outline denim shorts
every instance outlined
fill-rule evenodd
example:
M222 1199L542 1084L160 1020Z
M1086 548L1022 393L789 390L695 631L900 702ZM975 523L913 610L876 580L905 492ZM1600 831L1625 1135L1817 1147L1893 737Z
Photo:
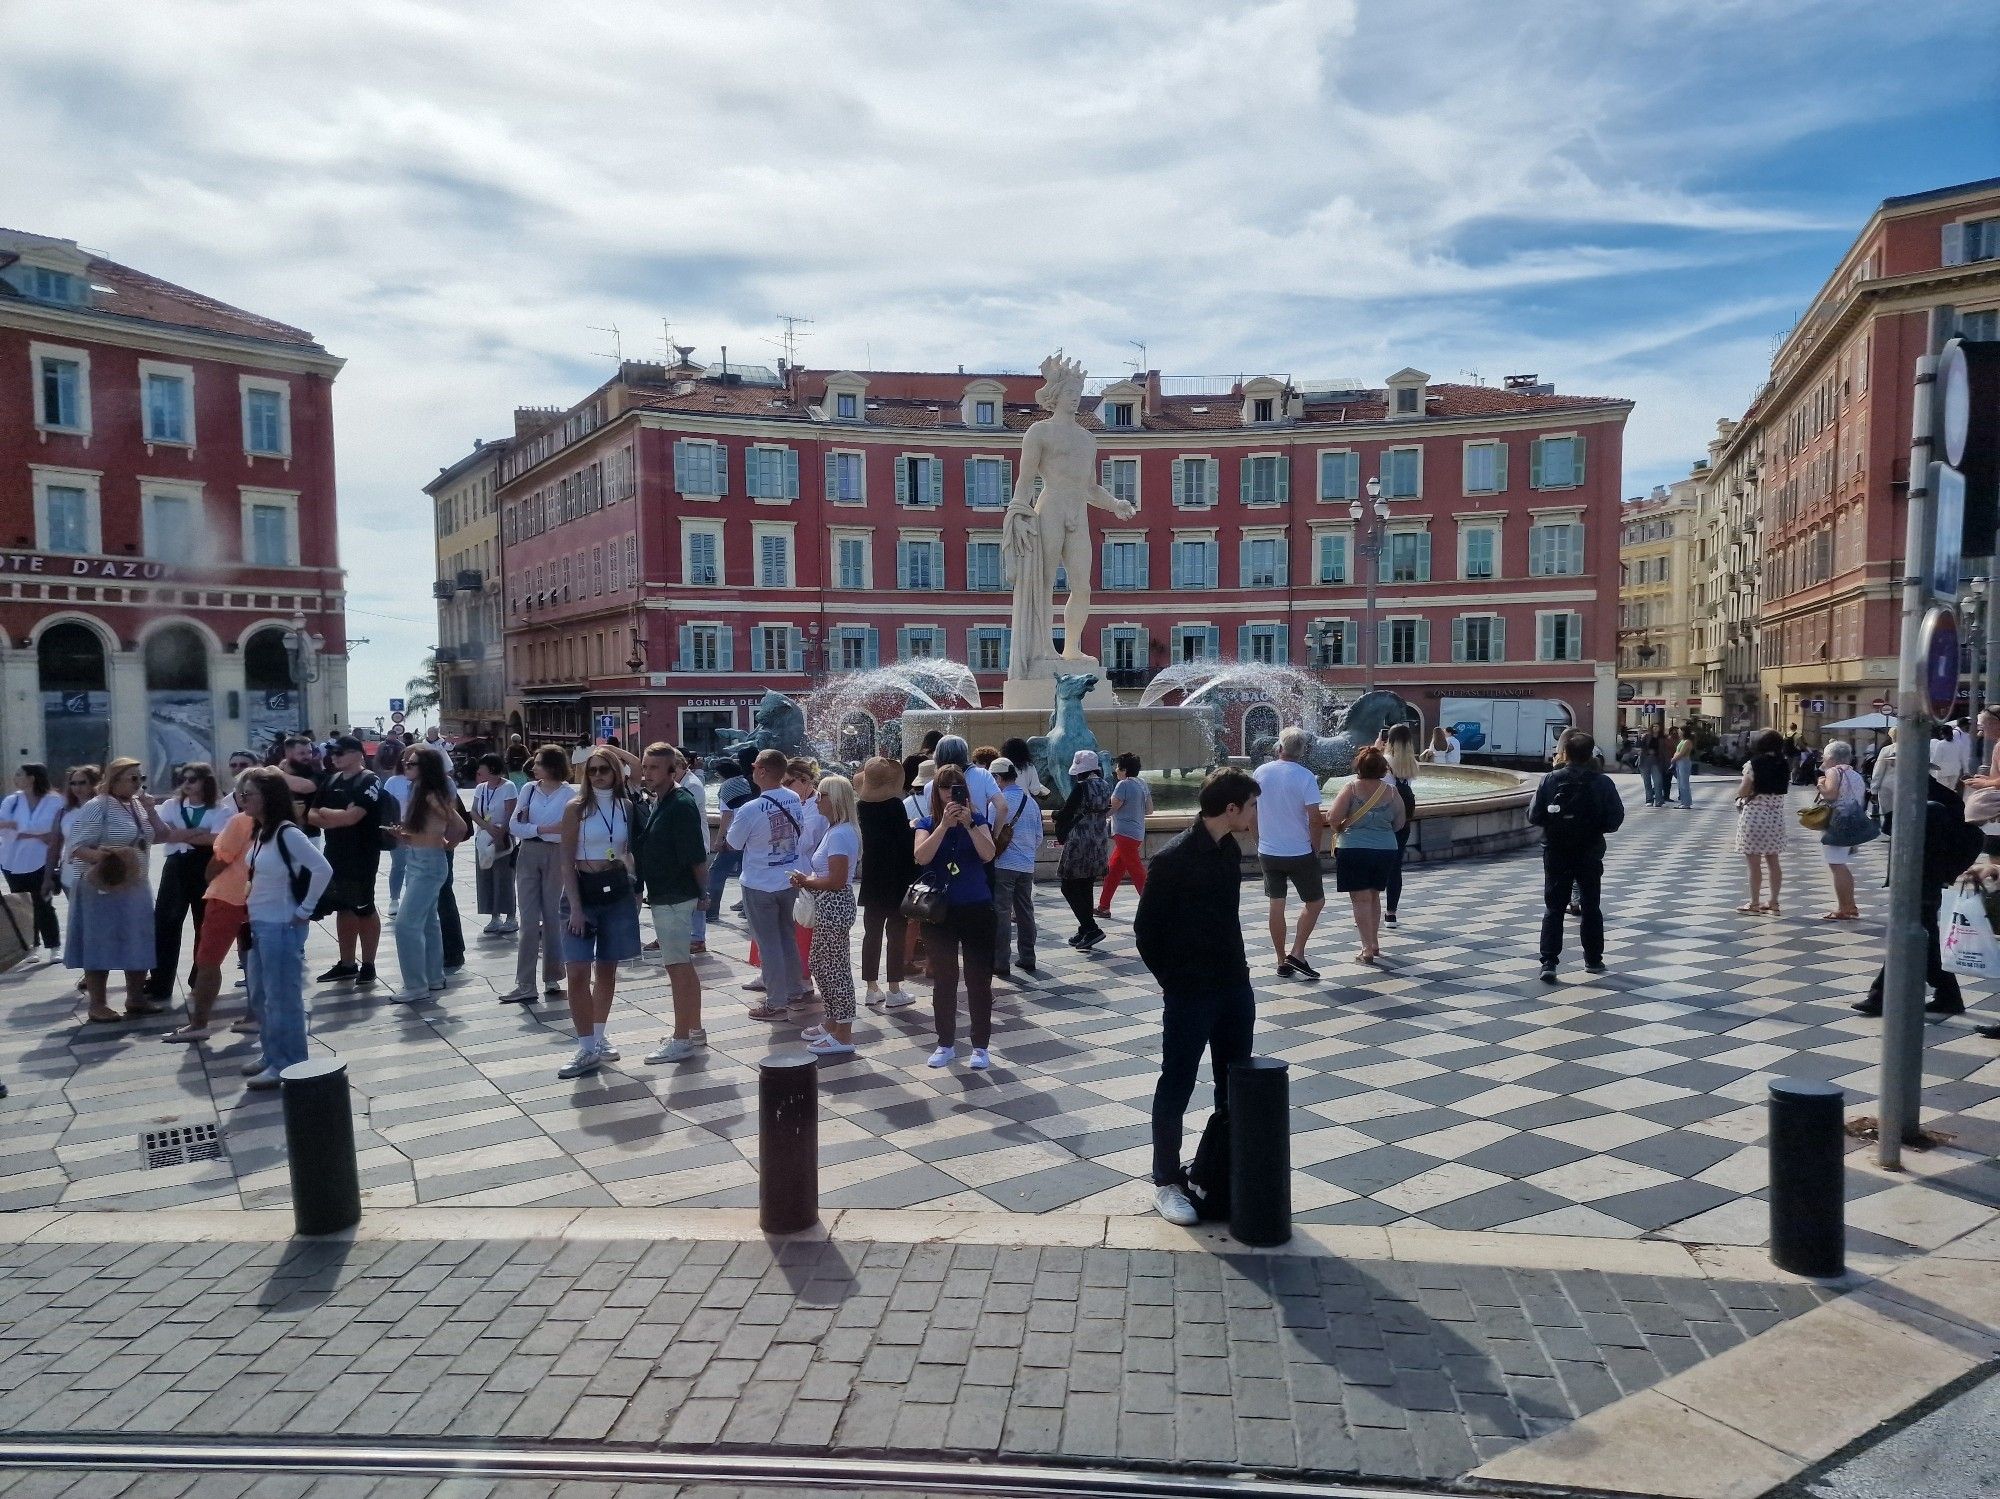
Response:
M584 930L580 935L571 932L568 925L570 906L566 895L559 900L559 912L562 925L562 950L564 961L569 963L620 962L636 957L640 951L640 929L636 902L628 896L603 906L583 908Z

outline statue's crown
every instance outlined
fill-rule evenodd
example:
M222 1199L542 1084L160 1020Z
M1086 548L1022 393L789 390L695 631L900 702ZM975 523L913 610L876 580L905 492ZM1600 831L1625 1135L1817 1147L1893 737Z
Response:
M1066 358L1062 350L1058 350L1041 362L1040 371L1044 380L1051 383L1071 380L1081 383L1085 373L1080 361Z

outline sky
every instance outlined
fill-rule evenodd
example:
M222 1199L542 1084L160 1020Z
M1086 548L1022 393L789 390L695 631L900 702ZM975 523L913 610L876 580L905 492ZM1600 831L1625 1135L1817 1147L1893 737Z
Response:
M1890 6L1831 0L1435 0L1422 6L1317 0L977 4L951 0L598 0L590 6L409 0L6 0L0 7L0 224L66 238L154 274L312 331L347 363L335 389L340 520L349 591L351 717L381 713L434 639L432 526L421 486L481 438L506 434L515 405L572 404L613 373L612 353L658 359L667 327L697 355L775 364L780 315L808 318L798 357L817 367L1031 369L1057 345L1109 376L1145 362L1170 374L1380 378L1409 364L1450 382L1534 372L1563 392L1631 397L1623 487L1631 495L1685 474L1723 416L1739 415L1766 372L1771 352L1881 198L2000 173L2000 6L1981 0Z

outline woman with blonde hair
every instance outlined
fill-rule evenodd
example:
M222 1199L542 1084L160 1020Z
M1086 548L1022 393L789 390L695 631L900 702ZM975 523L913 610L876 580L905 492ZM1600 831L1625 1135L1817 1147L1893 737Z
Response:
M557 1075L564 1079L587 1075L621 1056L607 1034L618 964L639 955L641 944L630 838L636 810L626 782L625 764L634 759L620 749L598 745L583 760L584 790L564 809L561 836L563 955L566 963L568 1000L579 1050Z
M789 877L794 888L808 892L813 916L808 957L809 971L825 1010L825 1021L804 1031L808 1049L822 1056L853 1054L852 1025L855 1013L855 990L850 955L850 933L856 919L855 887L863 860L854 786L845 776L828 775L818 785L814 800L825 827L812 852L810 872L795 869Z
M138 760L120 757L106 767L100 793L83 806L65 834L65 857L81 871L74 888L64 955L65 966L83 971L90 1021L109 1022L163 1012L167 1003L147 998L143 991L156 957L147 853L151 838L151 806L144 796L144 775ZM126 1006L123 1015L107 1006L105 995L108 972L116 968L125 974Z
M1418 772L1415 730L1406 722L1389 726L1383 733L1382 749L1387 763L1389 777L1403 805L1404 821L1396 830L1396 863L1384 892L1382 922L1385 927L1395 929L1403 882L1403 861L1413 823L1417 802L1412 783Z

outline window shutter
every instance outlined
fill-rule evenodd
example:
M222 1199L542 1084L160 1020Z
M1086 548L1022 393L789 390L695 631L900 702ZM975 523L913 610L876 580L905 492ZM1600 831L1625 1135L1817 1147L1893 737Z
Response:
M964 494L965 502L969 507L975 503L977 465L978 459L968 458L964 462Z
M872 625L866 628L865 660L867 667L874 668L880 665L880 641L879 628Z
M1273 655L1274 663L1280 665L1289 664L1289 641L1288 626L1281 624L1274 638Z
M1467 493L1477 492L1478 488L1476 480L1476 457L1481 450L1478 445L1468 445L1463 449L1462 460L1462 490Z
M1256 498L1254 477L1256 460L1249 457L1239 459L1239 504L1251 504Z
M691 671L693 663L692 642L692 625L682 624L679 628L679 646L680 656L679 669L683 671Z
M1102 589L1109 589L1113 586L1112 581L1112 546L1106 545L1101 548L1100 555L1100 575L1098 586Z
M734 647L734 626L725 625L718 630L718 657L719 669L726 672L734 669L733 651Z
M1219 659L1220 649L1220 627L1210 626L1205 628L1205 654L1208 659L1213 660Z
M1579 488L1584 483L1585 467L1585 452L1586 440L1581 434L1572 439L1573 460L1572 483Z
M1170 546L1170 587L1177 590L1186 586L1183 579L1183 568L1184 548L1177 543Z
M1391 644L1393 633L1392 622L1378 618L1375 627L1378 664L1387 666L1391 660Z
M942 506L942 480L943 464L941 460L933 458L926 461L926 467L928 478L928 503L934 506Z
M1171 503L1176 506L1184 506L1185 472L1184 460L1176 458L1171 462Z
M1289 553L1288 538L1279 540L1275 545L1276 555L1276 565L1275 570L1276 586L1284 587L1289 586Z
M1538 637L1537 660L1552 660L1553 614L1542 614L1537 617Z
M827 452L824 460L825 482L824 496L829 503L839 499L838 464L838 455L832 452Z
M1150 658L1150 631L1143 625L1137 628L1134 652L1134 658L1137 669L1147 671Z
M1249 537L1239 539L1239 587L1251 587L1252 571L1253 542Z
M1150 589L1149 542L1142 540L1137 543L1137 576L1135 580L1135 586L1142 589Z
M1288 454L1273 461L1276 471L1276 498L1281 503L1289 503L1289 476L1290 460Z
M1954 266L1966 263L1965 233L1966 227L1962 222L1941 226L1941 261L1944 266Z
M675 440L674 448L675 488L683 493L687 491L688 446L685 440Z
M1252 659L1252 631L1249 625L1239 625L1238 632L1237 661L1247 663Z
M910 504L909 483L909 458L900 454L895 461L895 496L897 505L905 505Z
M1000 460L1000 500L1003 505L1010 503L1014 481L1012 460L1004 458Z
M1203 586L1213 589L1219 586L1219 544L1212 542L1204 544L1203 555L1205 562L1205 570Z
M1579 612L1571 611L1568 616L1568 630L1567 643L1569 648L1565 659L1578 660L1582 659L1581 639L1581 616Z
M1206 482L1205 504L1212 508L1218 503L1219 489L1219 463L1212 459L1202 460L1202 471L1205 475Z
M1421 581L1431 581L1431 536L1427 530L1418 534L1417 578Z
M1538 438L1530 442L1530 488L1538 489L1542 488L1543 457L1543 440Z
M910 543L899 541L897 547L897 588L906 589L910 588L909 571Z
M1493 460L1494 488L1495 492L1504 492L1507 488L1507 470L1508 448L1506 443L1500 442L1493 445Z
M1100 486L1108 490L1112 488L1112 466L1111 459L1100 459Z
M909 659L909 643L910 631L908 627L899 627L897 633L897 660L905 660Z
M728 450L719 443L713 447L715 487L714 492L717 496L726 496L730 490L728 478L729 464Z
M944 543L940 540L929 543L933 571L932 576L934 588L942 589L946 587L946 577Z
M1430 659L1430 621L1426 618L1419 618L1416 623L1416 660L1421 663L1428 663Z
M1378 582L1389 582L1391 577L1391 567L1392 539L1387 533L1379 536L1379 549L1376 561Z
M1490 660L1496 662L1506 659L1505 646L1505 635L1506 623L1503 617L1493 616L1489 624L1490 652Z
M1113 628L1107 625L1100 628L1100 646L1099 657L1100 663L1108 665L1113 658Z
M1466 659L1466 620L1462 615L1452 620L1452 649L1451 660L1455 663L1463 663Z
M789 499L799 499L800 491L798 454L795 448L785 447L781 452L783 496Z
M764 631L761 626L752 626L750 634L751 654L751 671L761 673L766 669L766 655L764 645Z

